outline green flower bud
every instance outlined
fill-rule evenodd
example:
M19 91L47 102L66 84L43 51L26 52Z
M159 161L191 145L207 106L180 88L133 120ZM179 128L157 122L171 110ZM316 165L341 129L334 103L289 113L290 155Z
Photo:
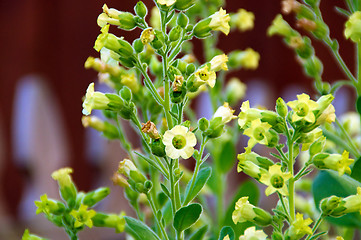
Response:
M331 89L331 87L330 83L326 82L322 82L321 85L321 89L319 89L321 94L325 95L330 93Z
M341 197L333 196L326 198L321 201L320 206L321 211L324 216L328 216L332 214L337 207L339 207L340 203L341 203L342 199Z
M128 102L132 100L132 93L130 89L128 88L129 87L123 86L119 93L122 98L123 99Z
M126 187L125 189L124 187L125 195L125 196L131 205L134 206L137 204L139 196L139 193L135 191L131 188L130 187Z
M201 118L200 120L199 118L198 124L199 128L202 132L206 131L209 126L209 121L205 118Z
M186 29L186 32L191 32L193 30L194 26L190 24L189 24Z
M157 39L153 40L150 44L153 48L157 50L163 47L163 43Z
M135 5L134 10L135 12L139 17L144 18L146 16L148 11L146 6L145 5L142 1L140 1Z
M170 32L169 35L169 40L172 42L176 41L180 38L181 32L182 30L180 26L175 26L177 27L173 27Z
M177 25L181 26L180 27L184 29L185 28L186 28L189 22L189 20L187 16L182 12L181 11L178 15L177 20Z
M326 143L326 138L324 137L320 137L320 138L316 140L318 141L313 142L310 146L309 152L310 156L311 157L317 154L322 152Z
M288 112L288 108L286 104L282 98L280 97L279 97L276 102L276 111L280 116L284 118L285 117L287 116Z
M86 193L83 199L83 204L88 205L86 206L91 207L93 206L102 200L107 196L109 195L110 191L110 189L106 187L101 187L103 188L99 188L96 190Z
M187 65L186 68L186 74L189 75L190 75L196 71L196 68L194 64L191 63Z
M177 72L175 75L185 74L186 73L187 63L185 61L178 59L177 58L176 65L177 67L180 72Z
M114 228L116 233L120 233L124 231L126 223L124 217L123 218L124 214L123 213L119 215L113 214L109 214L101 213L97 212L95 216L92 219L94 226L99 227L103 227Z
M184 11L188 9L189 8L194 5L195 0L177 0L174 6L176 10Z
M173 103L178 104L176 103L181 103L183 100L187 92L186 89L185 85L183 85L183 86L179 91L175 91L172 89L171 88L170 94L170 98L172 102Z
M314 20L316 16L315 15L312 9L311 9L305 5L301 4L300 4L298 9L297 10L297 19L306 18L304 19Z
M210 36L211 36L211 30L212 30L210 26L209 25L211 21L211 18L207 18L198 22L195 26L193 30L193 33L195 37L200 38L206 38Z
M22 239L23 240L46 240L46 238L43 238L33 234L30 234L29 230L27 229L26 229L23 234Z
M127 31L134 29L136 27L136 23L134 15L128 12L122 12L122 13L118 15L118 18L120 23L119 28L126 30L129 30Z
M294 47L296 51L297 55L303 59L307 59L311 57L314 53L314 50L311 44L311 42L310 38L306 37L301 38L298 36L296 37L291 37L290 42L291 47ZM301 39L301 42L297 42L297 39ZM293 44L294 46L291 45ZM293 43L292 41L293 39Z
M146 192L149 192L153 186L153 183L151 181L147 180L144 184L144 185Z
M165 147L165 146L160 138L158 139L153 139L151 144L151 148L152 154L156 155L154 156L162 157L166 156Z
M137 38L139 39L134 40L133 43L133 47L136 53L140 53L144 50L144 46L141 40L142 39Z
M313 57L306 60L304 64L304 68L307 75L311 77L315 78L321 75L322 75L323 70L323 66L321 61L315 56L313 56Z
M217 118L212 118L209 125L208 129L205 132L204 130L204 134L210 138L216 138L220 136L223 133L224 129L224 124L222 120L222 117L215 117Z
M138 183L136 183L134 188L135 188L136 191L140 193L147 193L146 188L145 190L144 184Z
M326 38L329 34L329 29L327 25L322 21L318 20L315 20L316 26L316 28L313 32L314 36L319 39L321 39L321 40Z

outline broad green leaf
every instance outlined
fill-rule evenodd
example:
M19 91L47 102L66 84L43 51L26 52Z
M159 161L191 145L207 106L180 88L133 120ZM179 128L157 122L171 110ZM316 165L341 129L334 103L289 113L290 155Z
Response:
M175 229L179 232L181 232L190 227L198 220L202 212L202 207L199 203L194 203L187 206L180 208L176 213L174 219L173 225Z
M230 139L223 139L222 138L213 140L213 146L214 146L213 150L211 150L212 154L217 170L223 173L228 173L233 166L235 165L236 161L236 149L231 137L228 138Z
M126 224L126 232L127 232L133 236L136 240L145 240L143 239L152 240L160 240L156 233L155 233L146 225L142 222L138 220L131 217L125 216Z
M208 225L206 225L204 226L190 236L189 240L202 240L204 237L208 229Z
M187 185L185 193L186 199L184 199L184 205L188 204L191 201L195 198L207 182L207 181L211 175L212 171L211 167L205 167L200 170L195 181L195 183L193 187L193 189L189 189L192 183L191 180Z
M226 226L222 228L220 233L219 238L218 240L223 240L225 236L226 238L227 234L230 240L234 240L235 238L235 234L233 228L229 226Z
M253 226L253 224L248 222L244 223L237 223L237 225L234 224L232 220L232 214L235 208L235 204L238 200L238 199L242 197L247 196L249 197L248 201L253 205L257 205L259 198L259 191L257 186L253 181L249 180L243 182L236 193L233 197L232 201L229 203L227 211L225 213L225 217L223 220L223 226L230 226L234 229L236 237L236 240L242 234L245 229L251 226Z
M316 206L318 207L321 200L330 196L334 195L340 197L347 197L351 195L356 194L358 186L361 186L361 183L357 181L349 176L345 175L339 176L337 172L333 171L321 171L314 180L313 183L312 190ZM331 223L343 226L354 227L361 228L361 215L358 213L354 213L348 214L339 218L335 218L329 217L325 218Z
M361 158L359 158L355 163L352 169L351 177L355 179L360 182L361 182Z

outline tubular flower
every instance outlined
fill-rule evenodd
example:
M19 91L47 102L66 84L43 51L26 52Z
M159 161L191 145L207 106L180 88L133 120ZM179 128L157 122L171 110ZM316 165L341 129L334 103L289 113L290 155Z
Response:
M292 35L293 30L290 26L283 18L281 14L278 14L274 20L273 21L271 26L269 27L267 32L268 36L271 36L276 34L280 35L284 37L288 37L291 35Z
M84 102L83 103L83 111L82 111L84 115L90 115L93 109L106 109L110 101L105 95L105 94L100 92L94 91L94 83L90 83L90 84L87 89Z
M71 173L73 172L73 169L66 167L67 168L62 168L58 170L53 172L51 175L51 176L54 180L58 181L59 185L59 186L63 187L72 185L72 180L70 174Z
M230 27L229 22L231 18L230 18L229 14L226 14L226 11L221 8L220 7L219 11L210 16L211 20L209 24L209 26L212 30L219 31L223 32L225 35L228 35L230 31Z
M265 145L267 145L271 137L269 130L271 127L271 125L265 122L261 122L260 118L256 119L251 122L251 126L244 131L244 135L246 135L250 137L249 141L248 142L248 148L252 148L255 144L259 143Z
M265 240L267 239L267 235L261 230L256 230L255 226L247 228L244 232L244 235L240 236L239 240Z
M259 61L260 57L259 53L250 48L247 48L246 50L242 52L242 56L240 59L240 63L243 68L248 69L253 69L253 70L257 68L259 64Z
M294 112L293 111L292 117L292 121L295 122L297 121L304 120L311 123L314 123L316 119L315 118L314 110L317 110L319 104L311 100L310 99L309 95L302 93L304 94L297 95L298 100L291 101L286 104L291 107Z
M313 222L310 218L304 219L303 218L303 214L297 213L296 216L296 218L292 223L289 229L287 234L290 238L292 240L300 239L305 235L307 234L310 235L312 234L312 229L308 226Z
M43 213L47 215L48 215L51 213L58 213L62 210L64 210L64 208L61 208L61 205L58 205L54 200L48 199L47 194L43 194L45 195L40 196L40 201L36 201L34 202L37 208L36 213L36 214Z
M357 43L361 42L361 11L356 11L356 12L352 14L349 18L349 20L345 23L345 27L344 34L347 39L351 38L352 41Z
M347 213L358 212L361 214L361 187L357 187L357 193L356 195L352 195L344 199L345 203L344 202L344 207L346 208L345 212Z
M317 124L331 123L336 121L335 109L334 107L331 103L321 114L317 119Z
M248 100L244 102L243 102L241 107L241 111L238 116L238 123L241 128L242 129L246 128L253 120L263 117L261 115L261 111L258 109L254 108L250 108L250 105Z
M74 227L76 228L81 227L84 225L89 226L87 227L92 228L93 224L92 219L96 214L96 211L91 209L92 210L87 210L88 206L86 205L81 204L81 205L77 211L76 210L72 210L70 213L75 219Z
M177 0L157 0L157 3L162 5L166 5L168 7L172 6L176 1Z
M239 9L237 13L237 14L234 15L234 23L239 30L243 32L244 31L253 29L254 25L254 19L255 17L253 13L245 10L246 9Z
M212 89L215 85L216 79L216 75L215 71L210 70L209 72L209 68L207 65L202 68L196 71L195 73L196 81L200 82L201 83L207 83Z
M266 226L270 224L272 220L272 218L270 214L264 210L260 208L256 207L248 202L248 197L242 197L236 202L235 209L232 214L232 219L235 224L244 222L249 221L253 222L261 226Z
M211 71L217 71L215 72L222 70L227 71L228 69L228 67L226 63L228 62L228 56L225 54L221 54L221 55L214 56L210 62L211 66Z
M222 117L222 123L225 124L238 117L232 114L236 111L232 109L226 101L224 104L217 109L213 116L213 118L220 117Z
M345 173L350 174L351 170L349 166L354 162L354 160L349 158L349 151L348 153L345 149L342 155L338 154L328 154L322 153L317 155L313 158L313 162L315 166L321 169L330 169L334 170L338 172L340 176L344 174Z
M174 159L181 157L184 159L186 159L190 158L193 154L194 150L194 146L195 146L197 141L195 136L192 132L187 129L189 128L179 125L177 125L170 130L166 131L163 137L163 144L166 146L165 149L166 154L171 158Z
M288 193L286 182L288 180L292 177L292 173L286 173L282 172L281 167L280 165L274 165L269 168L268 172L265 173L261 175L260 182L261 182L268 186L265 192L266 195L268 196L277 191L278 192L283 195L287 197Z

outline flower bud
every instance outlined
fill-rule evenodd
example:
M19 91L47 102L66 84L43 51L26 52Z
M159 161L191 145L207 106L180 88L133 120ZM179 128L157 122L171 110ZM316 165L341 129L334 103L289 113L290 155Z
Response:
M328 216L332 214L337 207L339 207L340 203L341 203L342 199L341 197L334 196L330 196L330 197L323 199L320 204L320 208L324 216Z
M310 38L306 37L301 38L301 36L293 36L292 38L291 36L289 43L290 47L296 50L297 55L301 58L306 60L307 59L314 55L314 50L311 44L311 42Z
M137 38L139 39L135 39L133 42L133 44L132 44L134 49L136 53L140 53L144 50L144 46L141 39Z
M282 98L280 97L279 97L276 102L276 110L279 115L284 118L287 116L288 112L288 108L286 104Z
M189 8L194 5L195 0L177 0L174 6L175 8L176 9L180 11L185 11Z
M210 26L209 25L211 21L211 19L209 18L207 18L200 21L194 26L193 31L194 36L201 39L206 38L210 36L211 36L211 30L212 30Z
M186 28L189 22L189 20L187 16L182 12L181 11L178 15L177 20L177 25L181 26L180 27L184 29L185 28Z
M249 161L254 163L255 164L260 167L268 170L269 167L275 164L274 163L274 162L268 158L264 157L261 156L254 152L248 152L250 153L244 152L246 153L238 154L237 159L238 159L240 164L246 162L244 161Z
M116 24L120 27L119 28L126 30L131 30L135 28L136 27L136 23L134 17L134 15L128 12L124 12L111 8L109 9L105 3L103 6L103 10L105 14L107 14L110 18L115 19L119 21L119 24Z
M242 171L249 176L257 180L259 180L263 171L262 170L260 167L253 162L248 160L242 160L244 159L240 160L237 166L237 170L238 172L242 172Z
M190 63L188 65L187 63L186 70L186 74L189 75L190 75L195 72L196 68L194 64Z
M327 25L322 21L321 20L317 20L315 21L316 25L316 29L313 31L312 32L316 38L321 39L321 40L326 38L329 34L329 29Z
M165 146L160 138L156 139L153 139L151 144L151 148L152 154L154 154L156 156L160 157L164 157L166 156L165 147Z
M127 181L122 175L117 172L115 172L112 177L111 179L114 185L117 185L121 187L125 188L129 187L129 183Z
M222 120L222 117L216 117L211 119L210 124L208 128L204 133L204 134L210 138L216 138L220 136L223 133L224 129L224 124Z
M132 100L132 93L130 89L126 86L123 86L120 91L119 93L122 98L123 99L128 102Z
M209 121L205 118L201 118L200 120L199 118L198 124L199 128L202 132L206 131L209 126Z
M323 66L321 61L315 56L314 56L311 58L307 59L304 63L304 68L307 75L311 77L315 78L321 75L323 71Z
M180 26L175 26L177 27L173 27L169 33L169 39L171 42L175 42L176 41L180 38L182 30Z
M124 217L124 215L126 214L122 213L119 215L113 214L109 214L101 213L97 212L95 216L92 219L94 226L99 227L103 227L114 228L116 232L116 233L120 233L124 231L126 223Z
M220 106L216 111L213 116L213 118L221 117L222 119L222 123L225 124L238 117L232 114L236 111L232 109L227 102L224 102L223 106Z
M140 1L135 5L134 10L135 12L139 17L144 18L146 16L148 11L146 6L145 5L142 1Z
M102 200L107 196L110 194L110 189L106 187L102 187L90 192L86 193L83 199L83 204L88 205L86 206L91 207L93 206Z

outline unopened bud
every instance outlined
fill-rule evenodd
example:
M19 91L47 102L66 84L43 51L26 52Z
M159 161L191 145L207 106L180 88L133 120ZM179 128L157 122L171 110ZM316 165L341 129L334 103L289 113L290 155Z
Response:
M184 11L188 9L189 8L194 5L195 0L177 0L174 6L176 10Z
M86 193L83 199L83 204L88 205L86 206L91 207L93 206L97 203L104 199L104 198L110 194L110 189L106 187L101 187L103 188L99 188L96 190Z
M211 30L212 30L210 26L209 25L211 21L211 18L207 18L198 22L195 26L193 30L193 33L195 37L200 38L206 38L210 36L211 36Z
M182 12L180 12L177 18L177 24L182 28L186 28L188 24L189 20L187 16Z
M279 97L276 102L276 110L279 115L284 118L285 117L287 116L288 112L288 108L284 100L280 97Z
M162 157L166 156L165 147L165 146L160 138L158 139L153 139L151 145L151 150L152 152L155 156Z
M201 118L200 120L199 118L198 124L199 128L202 132L206 131L209 125L209 121L205 118Z
M135 5L134 10L135 12L139 17L144 18L146 16L148 11L146 6L145 5L142 1L140 1Z

